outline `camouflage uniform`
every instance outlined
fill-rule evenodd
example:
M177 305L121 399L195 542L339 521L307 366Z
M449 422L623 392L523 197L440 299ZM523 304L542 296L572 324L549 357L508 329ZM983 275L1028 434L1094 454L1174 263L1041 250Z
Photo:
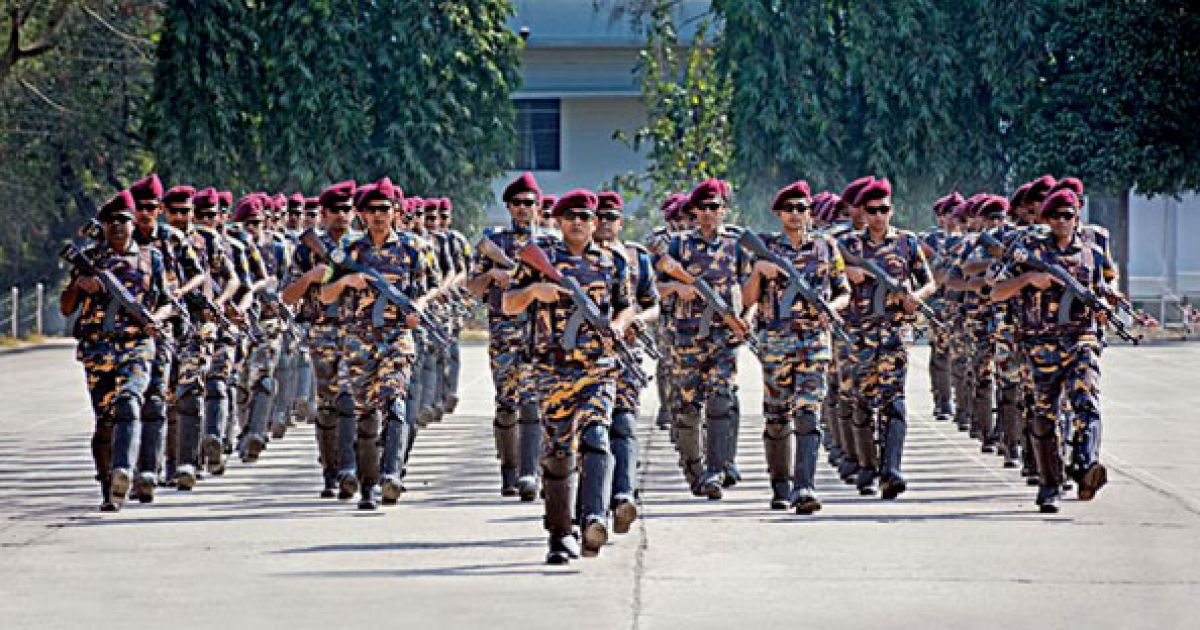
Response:
M950 345L951 333L947 327L940 327L929 324L927 331L930 343L930 352L929 371L932 395L934 400L934 414L940 419L949 419L953 412L951 401L952 395L950 360ZM941 227L935 227L921 235L922 242L935 253L935 260L930 261L931 267L937 268L946 255L946 248L949 235ZM945 290L941 288L929 301L930 306L937 312L944 312L946 307Z
M886 295L881 312L876 310L875 295L880 288L877 279L869 276L861 283L853 285L847 321L854 324L855 349L853 437L860 468L856 484L862 494L872 494L875 475L880 474L884 498L892 498L905 490L906 483L900 471L903 446L907 430L905 395L908 354L904 339L904 329L912 319L902 308L902 296L895 294ZM915 290L931 281L929 270L915 236L911 232L890 228L881 243L873 243L867 230L842 239L847 251L857 256L876 261L886 272ZM882 458L877 452L875 436L877 411L881 416L879 426L882 437Z
M773 496L772 507L781 508L789 505L807 513L816 510L814 477L821 434L818 413L826 395L826 380L832 356L828 336L820 321L820 311L802 299L797 299L785 313L781 299L787 287L786 275L772 280L764 280L758 303L756 326L759 332L764 385L764 448ZM829 299L849 293L850 288L844 273L844 263L832 238L813 234L797 245L782 233L762 234L763 242L772 252L789 261L808 281L810 285Z
M992 338L994 310L987 300L974 291L965 291L962 300L962 329L968 346L969 360L967 364L966 385L970 421L969 436L982 440L984 452L992 452L994 443L993 388L993 362L995 350ZM982 260L977 243L977 234L969 234L964 239L964 246L956 277L965 278L962 269L963 265Z
M531 348L534 366L542 392L541 407L545 439L540 461L545 489L545 526L552 536L568 536L572 530L572 488L577 456L582 451L578 502L581 523L585 528L602 521L611 496L612 462L608 425L613 410L618 368L600 333L585 323L580 327L575 347L565 347L565 331L573 310L573 302L565 295L555 304L540 304L530 314L523 344ZM572 256L565 243L557 239L540 241L552 264L565 276L576 278L602 311L610 316L631 307L630 283L625 258L591 243L580 258ZM515 273L514 288L520 289L545 279L531 268L520 262Z
M411 428L406 406L416 351L414 337L399 306L386 301L371 287L364 290L346 289L340 297L339 309L345 332L338 378L347 383L358 418L358 431L355 457L343 452L340 458L342 480L355 476L361 489L360 508L375 508L377 485L383 480L385 502L393 502L401 491L401 458L408 446ZM368 232L346 247L347 260L376 270L396 288L412 299L418 299L425 291L428 269L415 241L409 236L391 231L382 245L376 246ZM386 422L382 456L379 450L380 413Z
M458 394L461 369L460 337L465 325L465 318L462 314L454 313L450 319L450 330L451 344L445 353L445 366L440 378L439 391L442 392L441 405L446 413L452 413L457 406L459 398ZM471 244L461 232L451 229L446 232L448 239L448 248L455 273L465 273L469 271L470 260L472 256Z
M654 332L657 345L662 358L657 362L655 375L659 405L656 420L656 426L661 429L667 429L672 427L671 409L673 392L672 383L673 365L669 329L674 316L675 298L673 296L661 300L658 321ZM651 251L660 248L665 249L672 235L667 226L656 227L646 245Z
M260 335L248 348L241 381L249 393L243 416L245 424L240 446L243 462L255 462L267 441L266 434L275 404L275 397L279 387L275 371L281 351L283 326L274 312L260 310L259 321ZM276 270L280 261L273 251L278 245L267 237L258 243L248 231L235 230L230 232L231 241L242 244L249 266L250 282L238 292L243 295L251 284L276 276Z
M822 415L826 417L826 426L830 427L831 438L829 442L831 456L829 462L837 467L839 477L847 483L853 483L859 469L857 454L854 444L852 419L855 403L853 386L856 356L851 347L835 335L832 340L833 359L828 372L827 389ZM826 233L831 239L840 240L853 233L853 226L848 220L830 227ZM847 332L852 334L853 322L845 321Z
M709 330L702 330L703 300L698 298L687 302L680 301L675 304L671 340L674 396L672 406L678 446L686 479L695 494L720 499L722 485L738 481L735 463L739 418L736 379L737 343L726 323L713 316ZM690 275L705 279L736 311L740 301L740 288L750 272L749 260L737 243L738 231L724 226L712 240L705 239L696 228L672 237L666 253L679 262ZM702 423L705 429L705 446L702 454L701 435Z
M144 397L151 381L151 366L156 354L156 342L105 293L91 295L83 294L78 307L80 315L75 325L74 335L79 341L75 358L83 365L96 424L91 444L97 479L100 483L104 509L117 509L128 490L138 446L138 424L141 420ZM84 254L101 270L109 270L137 302L152 312L165 304L168 289L162 255L155 249L130 242L125 252L116 252L103 243L85 249ZM69 281L73 283L80 275L73 270Z
M972 402L973 390L970 379L971 348L967 331L968 323L966 316L966 292L958 290L946 290L945 294L949 341L949 352L951 381L953 392L954 419L960 431L966 431L970 429L973 410ZM957 272L960 261L969 242L964 234L953 234L947 239L945 263L952 278Z
M532 385L532 374L524 344L528 313L512 317L501 313L500 303L502 291L493 285L487 297L490 369L496 392L496 413L493 425L502 482L502 494L520 493L522 500L531 501L536 498L539 461L543 433L536 389ZM532 231L514 224L510 227L486 229L484 236L494 242L511 259L515 259L516 253L534 238ZM473 263L471 276L476 277L495 268L494 263L485 256L477 254Z
M1061 492L1063 477L1063 462L1059 444L1061 437L1058 423L1061 398L1067 397L1074 413L1070 442L1071 452L1067 472L1077 480L1097 468L1103 474L1099 461L1101 433L1099 357L1101 346L1094 312L1076 300L1070 300L1065 312L1061 311L1065 290L1060 284L1053 283L1043 291L1027 285L1018 295L1015 306L1021 331L1021 344L1030 361L1036 391L1031 430L1040 483L1038 505L1055 505ZM1102 249L1088 242L1076 232L1066 249L1059 249L1052 233L1040 233L1028 239L1029 258L1061 266L1086 286L1096 291L1115 275ZM1013 271L1016 276L1031 268L1018 262Z

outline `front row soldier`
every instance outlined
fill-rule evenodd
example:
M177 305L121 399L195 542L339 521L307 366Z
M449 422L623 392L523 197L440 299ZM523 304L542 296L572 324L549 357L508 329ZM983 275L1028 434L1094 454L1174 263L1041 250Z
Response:
M137 245L133 238L134 200L129 191L123 191L99 208L98 218L103 230L103 241L80 252L69 281L60 298L60 312L67 317L80 310L73 335L79 340L76 357L83 364L96 422L91 447L102 496L101 511L118 511L130 489L144 397L150 381L151 363L155 357L157 336L164 320L171 314L166 277L162 256L156 249Z
M1065 471L1076 481L1078 500L1089 501L1107 483L1107 471L1099 461L1101 426L1099 395L1101 341L1099 336L1105 315L1091 307L1045 270L1048 265L1060 266L1086 289L1104 296L1107 276L1112 274L1103 249L1084 240L1079 231L1078 199L1072 190L1059 190L1045 199L1039 213L1049 226L1049 232L1031 232L1026 241L1028 247L1013 252L1013 277L998 281L990 292L992 301L1014 300L1022 349L1031 365L1036 397L1030 430L1040 485L1036 500L1042 513L1058 512L1063 487L1062 435L1058 421L1063 397L1068 398L1073 414L1070 462Z
M905 394L908 354L904 333L914 314L936 288L917 239L913 233L891 227L893 212L890 183L884 178L872 182L858 192L854 203L861 208L866 224L865 230L847 235L841 241L846 257L847 275L853 286L847 318L855 331L854 364L854 402L852 431L859 467L856 485L862 495L874 494L875 477L880 477L880 494L885 499L892 499L906 490L907 484L900 470L907 425ZM883 278L865 268L872 263L878 271L899 283L899 290L890 289ZM882 458L876 446L876 416L877 412L882 437Z
M793 280L782 266L760 257L754 262L753 270L742 290L744 304L758 304L757 315L764 383L764 449L772 490L771 509L795 509L798 514L810 514L822 508L815 491L814 477L821 437L818 414L826 394L826 375L832 358L828 333L829 318L820 306L791 292ZM850 289L845 277L843 260L833 239L811 232L811 192L807 183L800 180L778 191L771 206L783 230L762 236L766 250L791 266L833 311L844 309L848 303Z
M611 491L612 469L608 424L613 408L618 365L614 355L612 336L620 339L633 317L628 272L623 259L595 243L597 196L589 191L575 190L561 196L552 211L562 230L562 239L549 239L526 246L539 249L540 256L520 257L512 288L505 292L502 303L504 315L513 316L530 311L529 331L534 367L540 385L546 443L541 459L545 499L545 527L549 532L548 564L565 564L580 555L596 556L609 537L604 518ZM577 282L603 318L607 330L588 321L579 324L571 293L562 287L569 280ZM573 482L580 450L582 474L578 498L583 551L573 536ZM539 257L550 266L539 269L527 261ZM561 276L562 284L546 272Z

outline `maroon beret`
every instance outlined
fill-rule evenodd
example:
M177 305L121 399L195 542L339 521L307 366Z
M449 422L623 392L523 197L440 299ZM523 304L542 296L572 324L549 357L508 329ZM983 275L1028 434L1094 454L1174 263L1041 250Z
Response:
M558 198L556 195L547 194L542 196L541 201L541 206L543 217L550 217L552 209Z
M233 207L233 195L231 191L220 191L218 195L219 204L227 209Z
M151 200L158 200L163 196L164 188L162 183L157 174L152 173L131 185L128 190L136 201Z
M946 213L962 203L963 199L962 195L956 191L953 192L940 198L934 203L933 208L936 215L940 216Z
M320 208L320 201L318 197L305 197L303 207L306 210L315 210Z
M882 199L890 197L892 193L890 182L885 178L881 179L874 179L860 190L855 197L854 205L861 206L868 202Z
M507 203L517 194L525 192L533 192L540 201L542 196L542 192L533 174L529 172L524 172L510 183L507 185L502 194L502 200Z
M300 192L294 192L287 200L287 207L290 209L294 209L298 210L303 208L305 204L305 196Z
M858 205L857 196L863 189L876 180L871 176L866 176L853 181L844 188L840 196L840 201L846 205Z
M356 189L356 183L352 180L349 180L331 185L324 189L318 198L322 207L330 208L351 202L354 196Z
M177 203L187 203L192 202L197 193L195 187L184 185L179 185L171 188L163 195L163 201L168 204Z
M100 207L97 212L97 219L102 222L122 214L132 218L135 205L134 198L129 190L122 190L102 205Z
M963 216L968 218L980 216L979 211L980 206L987 198L989 194L981 192L976 194L965 200L961 207Z
M597 210L623 210L623 201L619 193L612 191L604 191L597 194Z
M786 201L793 199L803 199L811 203L812 199L811 190L807 182L803 180L799 180L780 189L776 194L772 202L771 207L772 211L778 211Z
M423 200L422 207L422 214L432 215L436 215L441 206L439 198L429 198Z
M1080 179L1073 177L1065 177L1057 182L1050 191L1052 193L1061 190L1071 190L1077 197L1081 197L1084 193L1084 185Z
M288 198L285 194L279 193L271 197L273 209L279 212L285 211L288 206Z
M723 180L714 178L710 178L697 185L691 192L688 198L688 203L692 206L696 206L702 201L714 198L719 198L728 203L730 191L728 183Z
M1026 200L1026 196L1032 185L1032 181L1021 185L1015 190L1010 198L1009 203L1011 209L1014 209L1024 204Z
M567 210L574 209L586 209L594 211L596 210L598 202L596 194L589 190L585 189L575 189L566 193L560 197L553 207L552 216L557 217Z
M389 177L385 177L376 182L362 186L357 191L354 200L354 205L358 207L362 207L371 202L376 201L383 201L392 202L395 200L396 190Z
M1048 196L1042 204L1040 208L1040 215L1044 216L1049 213L1064 209L1068 209L1075 213L1080 204L1079 199L1072 190L1059 190Z
M447 197L443 197L439 199L440 203L440 210L448 213L453 211L453 207L452 200Z
M262 218L264 210L263 198L257 194L252 194L244 197L239 201L233 216L233 220L237 222L243 222L255 218Z
M197 206L202 206L206 207L218 205L220 201L218 191L214 188L210 186L203 189L196 193L192 199L193 203Z
M1048 175L1044 175L1028 183L1029 187L1026 192L1025 201L1037 203L1042 203L1051 190L1057 183L1054 177Z
M996 195L988 195L980 202L978 211L981 216L989 218L1003 218L1007 215L1009 208L1008 200L1002 196Z

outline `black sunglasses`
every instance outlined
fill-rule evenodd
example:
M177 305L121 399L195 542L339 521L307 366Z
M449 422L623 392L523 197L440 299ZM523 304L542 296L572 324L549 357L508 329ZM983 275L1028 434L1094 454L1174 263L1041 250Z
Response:
M596 214L589 210L583 209L575 209L573 210L568 210L563 212L559 219L561 220L578 221L589 221L596 217Z
M197 213L197 217L204 219L209 219L214 218L218 216L218 212L214 211L202 211Z
M620 220L622 216L620 213L614 212L601 212L596 215L598 220L608 222L614 222Z
M795 203L785 203L780 207L779 212L784 213L806 213L811 209L811 205L801 202Z
M328 209L329 213L340 214L348 214L353 212L353 208L349 206L336 206Z
M714 212L720 210L725 206L721 203L717 202L711 202L709 203L705 203L699 204L695 206L697 210L703 211Z
M245 226L258 226L262 224L264 220L258 219L249 219L242 222Z
M525 207L533 207L538 205L540 203L535 199L513 199L508 202L510 206Z
M184 206L183 207L169 206L165 209L168 214L185 214L192 211L192 208Z
M1046 214L1045 218L1049 220L1070 220L1074 219L1076 215L1070 212L1052 212Z
M442 219L447 219L451 217L451 213L440 213L438 216Z
M159 208L159 204L155 202L145 202L143 203L138 203L136 206L138 211L147 212L152 212Z
M319 216L319 212L315 211L306 211L305 213L304 211L304 216L311 218L315 218Z
M385 213L391 210L391 207L386 205L370 205L362 208L358 211L363 214Z
M124 215L119 215L110 217L103 221L103 223L110 223L117 224L130 223L134 220L132 216L122 214Z
M865 206L863 210L866 214L871 215L887 214L892 211L892 206L888 205L880 205L878 206Z

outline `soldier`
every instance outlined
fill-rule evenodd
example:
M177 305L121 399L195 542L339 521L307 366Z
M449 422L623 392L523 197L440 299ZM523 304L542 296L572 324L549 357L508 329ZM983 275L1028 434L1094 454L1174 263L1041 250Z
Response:
M91 448L102 496L101 511L119 511L130 487L138 437L137 432L155 353L155 338L171 311L167 297L166 275L161 254L155 248L139 246L133 238L134 200L129 191L123 191L99 208L98 217L105 239L81 253L99 272L107 274L124 289L130 299L130 305L123 304L106 287L99 277L85 274L76 266L60 299L60 311L66 317L80 311L73 333L79 341L76 357L83 364L96 423ZM130 311L135 307L140 308L145 319Z
M620 534L627 533L638 514L637 468L639 459L639 447L636 434L641 386L629 371L622 371L617 377L614 404L610 429L610 443L614 460L611 505L614 516L614 532ZM623 201L617 192L602 192L597 195L595 242L609 251L617 265L625 264L631 290L631 300L638 307L629 332L636 326L644 329L659 318L658 296L650 253L643 245L621 241L620 236L623 226ZM626 339L640 363L643 349L636 335L631 339Z
M553 208L557 201L557 196L553 195L543 195L541 205L541 212L537 220L537 224L541 231L557 236L561 236L561 232L557 221L553 215Z
M1058 419L1061 399L1068 398L1073 412L1070 462L1066 471L1078 484L1078 499L1088 502L1107 482L1107 472L1099 460L1101 425L1099 398L1100 327L1104 324L1104 314L1087 304L1048 273L1047 266L1058 266L1076 279L1085 289L1104 296L1107 277L1113 273L1101 248L1084 240L1079 233L1078 198L1072 190L1061 190L1047 197L1041 208L1041 217L1049 222L1050 233L1033 233L1026 240L1028 247L1014 252L1013 277L997 282L990 296L997 301L1015 299L1022 334L1021 343L1032 366L1036 395L1031 431L1039 478L1037 502L1042 513L1057 513L1062 492L1063 468Z
M674 300L660 300L659 317L656 328L656 338L661 356L656 365L656 376L659 407L656 418L656 426L660 429L671 429L672 382L673 366L671 360L672 352L669 332L674 318ZM654 229L648 241L648 246L665 248L674 234L681 232L692 227L693 217L685 211L687 195L680 193L672 193L666 197L661 207L665 224Z
M319 229L322 223L321 216L321 206L319 197L307 197L304 202L301 232L308 229Z
M740 316L740 288L749 273L749 261L737 243L738 232L724 224L729 196L727 182L711 179L698 184L689 197L689 204L695 213L697 227L672 237L666 248L655 251L658 270L673 279L660 284L660 295L676 297L672 343L674 374L673 420L685 478L694 495L719 500L723 495L723 488L738 481L734 459L738 417L736 375L737 347L749 332L749 326ZM715 305L704 302L694 285L674 279L685 275L706 281L730 307L730 315L715 314ZM706 419L705 445L702 453L701 429Z
M842 244L854 258L847 257L847 275L853 286L847 319L856 323L853 434L859 469L856 483L861 495L873 494L876 474L881 477L880 492L883 499L893 499L906 490L907 485L900 469L907 424L905 388L908 355L903 329L921 304L936 288L915 235L910 232L893 228L890 224L892 213L891 186L887 179L879 179L864 187L856 196L855 205L861 207L867 228L843 239ZM901 283L903 291L891 292L882 286L883 280L859 265L875 262L881 271ZM875 451L876 412L881 415L882 457ZM885 292L883 300L876 299L877 291Z
M612 478L608 423L613 407L615 379L618 368L611 349L614 339L620 339L633 316L627 267L595 242L597 197L588 190L573 190L560 197L552 211L563 231L563 238L543 241L543 255L558 274L577 281L605 319L601 327L586 321L569 334L568 325L576 308L564 287L523 258L517 269L513 287L503 295L503 312L514 316L538 302L538 309L529 315L534 368L544 392L542 400L546 446L540 459L545 489L545 526L550 534L547 564L564 564L581 553L572 535L572 479L575 475L577 451L582 451L582 477L578 498L584 556L596 556L609 536L604 519Z
M377 509L380 483L384 504L394 504L403 492L401 458L409 442L410 425L406 408L406 400L416 353L412 330L420 325L419 313L426 307L425 275L429 272L411 238L399 234L393 229L394 201L403 199L403 193L386 177L375 184L369 184L357 192L356 201L367 226L367 232L349 244L345 253L345 274L321 287L320 300L327 304L338 302L345 324L343 373L352 392L358 421L358 436L355 459L341 462L344 476L355 472L361 489L359 509ZM386 423L382 456L378 447L380 414Z
M815 491L814 476L821 436L818 415L825 393L825 379L832 356L826 330L831 322L820 306L787 291L792 281L783 267L760 256L753 264L753 270L743 288L743 303L757 305L757 328L761 343L764 386L764 448L772 491L771 509L792 508L799 514L812 514L822 508ZM772 203L772 211L781 223L782 231L761 236L768 251L792 266L833 312L846 308L850 290L844 274L844 263L833 238L811 232L811 193L807 182L800 180L778 191Z
M438 216L439 220L438 231L445 235L448 254L454 270L453 278L449 283L452 293L449 298L458 301L462 310L467 309L467 293L462 289L468 272L472 253L470 243L462 233L452 227L453 204L449 198L442 198ZM465 319L470 313L454 312L450 319L450 335L452 342L445 354L445 367L440 379L439 390L442 394L439 407L447 414L453 413L459 401L458 391L461 363L460 337L465 323Z
M930 344L929 372L934 406L934 415L937 420L948 421L953 417L951 373L950 366L950 329L929 324L928 329ZM939 199L933 206L937 226L921 235L922 250L929 262L936 279L947 253L947 247L950 236L954 231L949 213L951 209L962 203L963 197L956 191ZM931 299L930 304L936 311L943 312L946 306L944 288L939 284L938 290Z
M524 349L525 328L528 317L522 310L507 315L501 308L501 296L511 283L513 270L506 270L488 257L476 254L467 288L476 296L487 301L490 342L489 347L490 367L496 391L494 432L500 467L502 496L520 496L521 501L533 501L538 495L538 464L543 436L540 412L536 394L530 386L522 387L522 380L530 380L527 353ZM532 173L524 173L511 182L503 191L502 198L511 216L511 226L485 230L484 237L494 242L510 259L533 238L542 197L540 189Z
M295 253L282 296L286 303L299 305L298 319L306 323L308 328L308 343L313 362L317 408L315 434L324 483L320 496L324 498L334 498L336 489L339 500L351 499L358 488L357 479L351 474L338 481L342 458L354 460L357 425L353 394L341 385L338 376L343 357L342 352L341 318L336 305L323 305L319 298L321 285L332 273L329 265L317 259L308 245L302 243ZM354 215L351 200L356 189L355 181L345 181L327 187L318 199L325 228L317 235L327 251L342 250L360 235L351 231Z
M445 235L439 233L441 198L432 198L424 200L420 221L413 226L413 235L420 246L426 267L432 272L427 281L431 312L440 323L448 320L448 312L445 299L454 276L453 264ZM439 378L444 369L446 348L436 343L422 329L415 332L418 339L418 356L417 365L414 369L414 389L417 393L418 426L424 427L430 423L440 421L443 414Z

